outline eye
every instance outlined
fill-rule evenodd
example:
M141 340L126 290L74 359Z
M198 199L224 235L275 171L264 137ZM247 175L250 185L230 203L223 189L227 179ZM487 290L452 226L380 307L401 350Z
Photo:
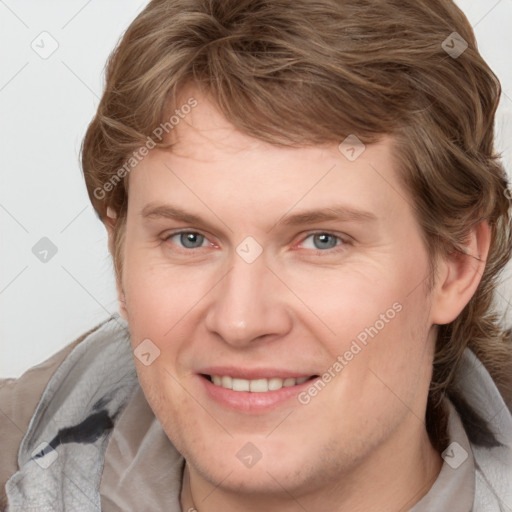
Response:
M183 232L172 233L165 237L163 241L172 241L173 244L180 245L187 249L193 249L209 245L209 242L207 242L206 237L196 232L188 231Z
M303 240L302 245L305 249L322 250L332 249L345 243L340 237L330 233L324 232L318 232L310 235Z

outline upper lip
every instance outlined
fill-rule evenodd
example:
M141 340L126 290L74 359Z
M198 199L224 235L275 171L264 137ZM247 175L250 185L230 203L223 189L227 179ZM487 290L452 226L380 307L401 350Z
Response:
M293 378L310 377L316 375L314 372L309 372L295 371L287 369L269 368L244 368L228 366L216 366L214 367L209 367L199 370L197 373L212 376L229 376L242 379L250 380L278 378Z

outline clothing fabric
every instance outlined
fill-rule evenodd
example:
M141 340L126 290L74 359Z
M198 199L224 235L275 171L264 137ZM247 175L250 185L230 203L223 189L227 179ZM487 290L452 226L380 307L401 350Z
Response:
M127 323L117 313L40 366L30 370L19 379L7 379L0 383L0 412L1 442L0 485L4 486L8 512L93 512L162 511L181 512L179 499L183 477L184 459L169 440L145 399L137 379ZM512 416L485 367L467 348L456 377L460 392L468 402L491 426L499 446L483 447L470 442L467 432L468 424L447 398L449 446L443 453L444 462L440 474L429 492L409 512L512 512Z

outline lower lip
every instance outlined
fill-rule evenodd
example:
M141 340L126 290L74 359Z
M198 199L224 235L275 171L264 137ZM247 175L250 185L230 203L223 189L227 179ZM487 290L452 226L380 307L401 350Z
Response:
M297 404L300 405L297 399L297 395L312 384L315 380L315 378L310 379L300 384L266 392L258 392L234 391L214 384L203 376L199 375L199 378L208 396L221 405L230 409L246 413L252 413L265 412L277 408L291 399L295 399Z

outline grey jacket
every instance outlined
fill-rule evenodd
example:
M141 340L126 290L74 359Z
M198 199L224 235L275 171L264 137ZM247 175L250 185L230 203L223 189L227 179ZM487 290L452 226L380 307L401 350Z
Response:
M19 379L7 379L0 383L0 422L2 453L0 483L5 489L4 511L12 512L60 512L181 511L179 502L184 460L169 440L146 401L138 382L132 355L128 325L117 313L46 362L28 372ZM410 512L512 512L512 416L486 369L470 350L466 349L457 377L460 391L466 402L486 420L494 433L495 446L482 446L469 440L469 422L447 398L449 446L443 453L444 464L436 481L425 497L412 508Z

